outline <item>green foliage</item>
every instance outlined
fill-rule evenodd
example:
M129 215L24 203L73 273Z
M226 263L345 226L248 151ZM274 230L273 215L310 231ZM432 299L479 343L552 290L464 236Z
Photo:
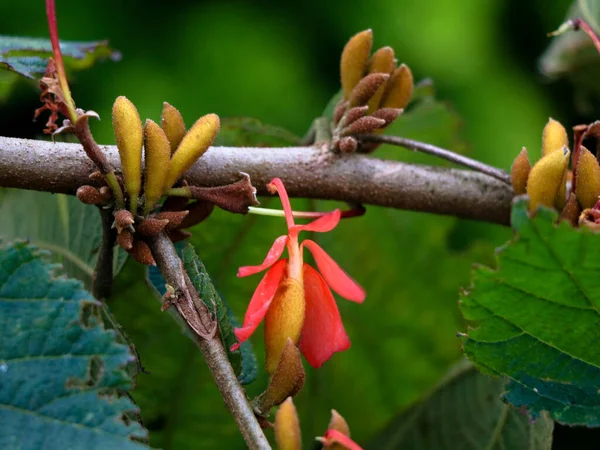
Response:
M55 277L56 267L44 262L37 250L23 241L8 245L0 240L0 407L0 446L4 449L75 448L98 449L139 449L148 447L135 441L147 439L147 433L134 418L138 408L122 393L132 387L133 381L124 369L135 359L127 347L116 342L114 332L104 329L96 315L100 305L76 280Z
M231 310L217 292L206 269L192 246L176 244L185 269L189 276L200 297L211 311L215 312L218 320L221 340L228 354L229 360L241 384L249 384L256 378L257 372L256 356L253 354L251 342L247 341L242 344L239 350L231 351L231 346L238 342L233 332L233 327L239 326L239 322ZM165 281L157 267L152 266L147 268L147 278L150 285L157 291L158 295L163 296L166 292Z
M48 58L52 56L52 47L49 39L11 36L0 35L0 68L11 71L32 79L45 73ZM106 58L119 59L120 55L108 47L107 41L80 42L70 41L62 41L60 46L63 56L68 67L82 69L91 66L96 60Z
M600 282L598 277L600 237L586 230L575 229L565 222L555 225L557 213L542 208L532 220L528 217L526 200L520 200L513 206L512 223L518 236L500 250L498 257L498 270L479 267L474 272L471 289L461 294L461 309L466 320L477 322L478 326L463 337L464 352L484 372L508 376L510 380L503 398L516 406L525 407L534 418L546 409L555 420L570 425L600 426L600 394L597 389L600 376L600 354L597 343L600 332Z
M499 401L500 396L504 390L504 379L492 378L481 374L470 364L463 360L453 367L442 382L430 393L428 397L417 403L394 419L379 436L368 445L366 449L389 450L442 450L446 449L457 450L550 450L552 443L553 421L544 416L533 423L518 410Z
M51 260L62 264L67 275L85 281L86 288L90 286L102 236L102 228L99 214L96 207L81 203L76 197L63 195L21 190L4 190L0 204L0 235L9 238L26 238L37 247L51 251ZM115 250L114 270L117 274L127 258L126 252L118 247Z

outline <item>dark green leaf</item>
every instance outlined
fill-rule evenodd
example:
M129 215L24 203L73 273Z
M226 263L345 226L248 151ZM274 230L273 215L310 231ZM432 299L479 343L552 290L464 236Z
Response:
M77 281L53 276L56 268L43 261L35 248L22 241L10 245L0 241L0 448L7 449L73 448L98 449L139 449L147 447L134 440L147 439L147 432L129 414L140 412L126 396L119 394L132 387L133 382L124 369L135 359L127 347L116 342L114 332L103 328L93 312L101 306Z
M498 257L498 271L480 267L474 271L471 289L461 294L461 308L465 319L477 322L478 326L463 337L464 352L479 368L489 373L507 375L510 379L504 399L517 406L524 406L535 418L545 409L558 422L573 425L600 426L600 394L597 389L600 376L600 353L597 344L600 333L600 258L600 236L585 230L575 229L565 222L555 226L556 212L541 209L533 219L528 218L526 201L522 200L513 206L512 224L518 234L516 238L500 250Z
M518 410L500 401L500 397L504 390L504 380L483 375L467 362L463 361L454 367L428 397L417 403L394 419L377 438L365 448L383 450L506 450L550 450L552 443L553 421L544 416L533 423Z
M211 311L215 311L218 320L221 340L228 354L228 358L241 382L247 384L253 381L256 377L257 373L256 360L252 352L249 341L246 342L250 345L245 345L246 350L244 353L251 356L244 366L242 359L242 355L240 350L230 351L231 346L237 343L230 318L233 314L218 294L204 266L192 246L188 244L182 249L182 258L184 267L199 295Z
M0 36L0 68L12 71L29 78L33 78L37 75L44 74L48 59L52 54L50 39L9 36ZM107 41L80 42L70 41L61 41L61 49L66 65L78 69L87 68L99 59L110 58L117 61L120 57L119 53L109 48Z
M262 124L258 119L239 117L241 118L225 118L221 119L221 125L219 133L214 143L215 146L262 147L282 147L299 145L299 137L288 131L282 128L270 125Z
M237 342L232 327L239 326L239 322L231 310L223 300L216 290L204 266L191 245L176 244L185 268L201 298L207 305L211 311L216 311L220 332L221 340L228 353L229 359L239 380L243 384L250 384L257 376L257 364L250 341L243 342L239 350L231 351L231 346ZM162 296L166 293L165 281L157 267L152 266L147 268L147 278L150 285Z
M95 206L82 204L76 197L63 195L21 190L5 190L0 205L0 236L27 239L38 247L52 251L52 260L62 264L67 275L84 281L86 286L90 286L101 240L102 229L100 215ZM117 247L115 251L114 269L117 274L127 258L127 253Z

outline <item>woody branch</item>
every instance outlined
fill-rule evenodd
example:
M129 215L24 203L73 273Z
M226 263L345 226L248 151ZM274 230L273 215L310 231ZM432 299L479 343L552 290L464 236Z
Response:
M441 214L508 225L513 190L510 186L488 175L473 171L409 164L356 154L336 154L317 147L260 148L211 147L186 174L186 180L192 184L202 186L221 185L239 180L239 171L248 173L259 194L267 195L266 185L274 176L283 179L291 196L335 200ZM73 194L81 184L92 184L88 176L95 168L79 144L60 143L0 137L0 186L51 192ZM121 167L116 146L101 146L111 164L116 168Z

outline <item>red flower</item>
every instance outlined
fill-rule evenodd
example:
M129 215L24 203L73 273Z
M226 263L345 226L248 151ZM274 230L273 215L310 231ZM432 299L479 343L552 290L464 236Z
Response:
M340 448L337 446L341 446L348 450L362 450L362 447L355 443L350 437L335 429L329 429L322 438L317 439L322 443L324 448Z
M247 340L265 318L265 340L267 352L267 371L273 374L288 336L299 345L300 349L310 364L315 368L319 367L336 352L349 349L350 342L343 326L337 305L329 288L348 300L362 303L365 297L365 291L340 268L334 260L314 241L304 240L300 245L298 238L299 231L326 232L336 228L341 216L340 210L335 210L305 225L295 225L289 200L282 181L275 177L268 187L279 194L283 207L289 232L275 240L262 265L241 267L237 272L240 277L248 276L268 269L254 292L245 316L243 326L234 330L240 342ZM304 246L312 253L320 273L303 261ZM288 252L288 259L279 259L286 247Z

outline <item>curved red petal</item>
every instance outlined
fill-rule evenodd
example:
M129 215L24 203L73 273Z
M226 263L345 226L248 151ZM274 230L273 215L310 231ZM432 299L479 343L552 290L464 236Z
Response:
M350 438L339 431L334 429L328 429L321 441L328 447L333 446L333 444L338 444L342 446L348 450L364 450Z
M276 190L280 198L285 215L287 225L289 230L290 229L295 226L292 210L288 195L282 180L278 178L274 178L269 184L273 186Z
M332 294L324 280L315 269L305 264L303 272L306 303L305 320L299 344L300 349L311 366L318 368L331 357L333 353L345 350L350 347L350 341L344 329L340 314Z
M234 330L236 336L240 342L247 340L256 329L264 318L271 303L281 280L283 277L287 260L283 259L274 264L266 273L258 285L251 299L244 318L243 326Z
M268 268L274 264L281 256L285 248L287 242L288 236L284 235L277 238L274 242L263 262L263 263L257 266L244 266L239 268L237 275L239 277L243 277L255 274L260 272Z
M338 209L326 214L310 223L303 225L297 225L291 228L290 231L297 231L295 232L303 231L326 232L333 230L338 224L341 218L341 211Z
M311 240L304 240L302 243L303 246L307 247L313 256L320 272L327 283L334 291L346 299L360 303L364 301L366 295L364 289L355 281L341 269L337 263L315 242Z

